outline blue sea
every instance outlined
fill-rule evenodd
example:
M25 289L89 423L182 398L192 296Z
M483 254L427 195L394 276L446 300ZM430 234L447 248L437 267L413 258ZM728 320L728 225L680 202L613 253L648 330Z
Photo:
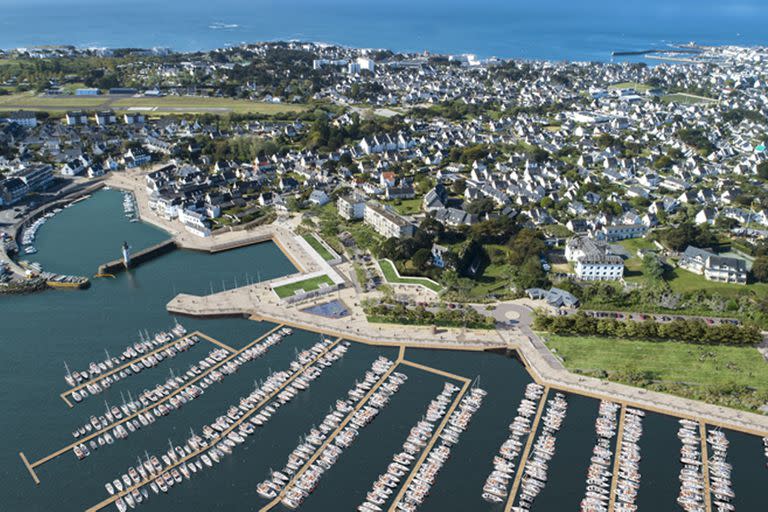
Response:
M609 60L611 51L662 48L669 44L693 41L704 44L768 45L768 10L764 0L646 0L640 3L611 0L388 0L384 1L352 0L138 0L112 2L107 0L0 0L0 48L55 44L106 47L168 47L175 50L193 51L257 41L299 39L363 47L389 48L404 51L429 51L445 53L473 53L485 57L567 60Z

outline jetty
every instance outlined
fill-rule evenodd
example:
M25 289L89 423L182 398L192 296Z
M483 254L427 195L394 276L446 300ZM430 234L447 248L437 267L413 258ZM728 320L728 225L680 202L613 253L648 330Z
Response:
M151 410L163 403L170 401L172 398L224 365L276 331L283 327L283 325L277 325L277 326L230 355L216 364L208 368L181 386L159 400L113 423L106 427L96 430L58 450L32 463L24 462L31 474L35 468L36 468L70 451L76 446L95 438L104 433L135 418L139 415ZM36 484L39 484L39 480L35 479ZM23 456L22 460L27 460ZM35 474L32 478L36 478Z
M177 245L175 241L170 239L142 250L136 253L131 255L130 262L130 267L135 267L145 262L153 259L157 257L168 253L176 249ZM97 274L103 275L108 274L113 275L126 269L125 261L121 258L99 265Z
M337 339L330 344L319 354L314 357L277 388L263 399L252 409L235 421L226 429L221 432L222 438L233 431L253 415L258 412L286 388L307 369L313 365L343 340ZM95 512L110 505L116 501L121 497L150 483L154 479L145 479L134 485L118 493L87 509L87 512ZM207 445L199 449L194 451L179 459L166 467L164 471L169 471L175 468L199 455L204 453L213 448L213 445Z

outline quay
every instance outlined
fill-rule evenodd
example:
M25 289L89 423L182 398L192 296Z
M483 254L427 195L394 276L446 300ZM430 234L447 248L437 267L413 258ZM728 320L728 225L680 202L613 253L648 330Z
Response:
M78 439L74 442L28 465L34 469L70 451L75 446L90 440L113 428L126 422L149 410L154 408L167 401L231 360L246 350L284 326L278 325L266 333L242 348L188 381L185 385L181 386L159 400L142 409L141 409L106 427L95 431ZM39 480L35 483L39 484Z
M130 263L130 267L134 267L160 256L169 253L177 248L176 242L171 239L149 247L131 255ZM127 270L122 259L117 259L100 265L96 274L115 274L120 271Z
M614 512L616 499L616 492L619 478L620 462L620 456L621 452L627 405L622 404L619 420L616 438L616 443L614 451L614 462L613 473L610 490L608 512Z
M398 358L387 371L383 373L379 379L366 394L353 408L339 425L332 433L328 435L324 442L317 448L313 454L295 474L276 497L266 505L259 510L259 512L265 512L270 510L279 504L285 494L306 471L324 451L327 447L337 436L352 419L357 412L366 404L370 398L396 369L402 362L405 350L401 350Z
M450 407L446 412L440 424L423 450L419 458L410 472L407 478L402 485L400 490L393 500L388 512L397 512L397 505L403 497L411 483L417 474L424 461L425 461L451 417L451 416L468 389L471 383L469 379L454 374L451 378L462 381L463 385L456 397L454 399ZM427 371L434 370L424 366L411 363L410 366L419 367ZM441 375L447 373L441 371Z
M530 307L519 303L505 303L504 307L514 306L521 311L519 325L488 330L452 328L441 328L438 333L431 327L409 325L406 329L393 324L376 324L368 322L359 302L366 297L350 287L333 293L330 297L343 301L351 313L344 318L322 318L300 310L307 304L287 305L277 300L267 284L259 283L204 296L179 294L166 305L166 309L173 314L195 317L224 314L286 324L298 329L321 333L371 345L448 350L503 351L516 354L536 383L565 392L611 401L673 417L703 420L708 424L763 437L768 435L768 417L631 386L571 373L553 356L539 335L530 329L530 321L521 316L530 314Z
M303 374L306 370L338 345L342 340L339 338L329 345L319 354L301 368L301 370L296 372L274 391L266 397L255 407L246 413L226 429L221 432L220 438L223 438L248 419L249 417L258 412L276 396L299 376ZM99 503L87 509L86 512L96 512L116 501L123 496L150 483L155 478L151 477L119 492L118 492ZM173 464L165 467L163 471L169 471L179 466L185 462L205 452L214 447L214 445L210 445L194 451L193 451Z
M509 497L503 512L510 512L514 504L530 451L534 441L543 412L545 408L549 392L549 387L545 387L543 391L537 411L531 426L531 430L529 434L523 451L520 457L514 481L510 492Z
M180 338L177 338L149 352L118 366L91 379L75 386L60 394L60 396L67 404L70 408L74 406L68 401L67 397L91 384L95 383L128 367L137 362L140 362L153 355L164 350L177 343L193 336L200 337L225 348L232 352L233 350L222 343L212 339L197 330Z

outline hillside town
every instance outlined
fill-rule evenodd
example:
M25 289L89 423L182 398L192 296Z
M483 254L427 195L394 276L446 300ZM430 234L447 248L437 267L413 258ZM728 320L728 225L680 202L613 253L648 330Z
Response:
M161 50L82 50L67 46L4 51L4 57L20 65L1 68L0 127L0 201L8 227L48 200L116 173L140 173L144 184L142 198L156 215L203 239L222 231L272 222L276 215L301 215L301 229L314 232L338 252L347 254L366 276L363 255L391 261L400 275L430 278L451 300L490 301L544 291L553 286L596 308L611 303L636 309L652 303L672 310L697 308L713 314L728 311L751 321L768 322L768 298L761 283L768 280L768 150L768 48L686 46L647 62L582 63L480 59L473 55L410 54L295 42L253 44L188 55ZM148 108L87 109L33 109L12 110L15 94L35 98L140 99L226 98L302 108L270 115L239 112L161 112ZM708 282L739 285L750 291L734 299L707 292ZM9 252L26 250L10 230L4 236ZM26 65L46 61L48 71L29 76Z

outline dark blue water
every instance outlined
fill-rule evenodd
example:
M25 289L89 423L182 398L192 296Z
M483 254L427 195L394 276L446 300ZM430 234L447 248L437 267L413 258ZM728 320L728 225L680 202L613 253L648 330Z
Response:
M95 279L90 289L81 291L52 291L22 296L0 296L0 481L0 511L81 511L107 497L102 484L123 472L146 450L154 454L164 450L169 439L178 444L186 438L190 427L198 430L251 390L255 379L263 379L273 370L286 368L298 349L307 347L319 339L317 334L299 331L219 384L208 388L204 396L81 462L69 453L37 468L41 486L35 486L17 455L22 450L33 461L71 442L71 430L103 410L103 401L120 402L120 392L135 394L165 379L171 370L183 372L212 348L204 341L180 356L125 380L70 410L57 395L65 389L63 360L78 368L102 354L105 347L115 354L144 327L151 332L170 326L173 320L163 306L177 292L201 293L244 282L246 273L267 279L296 271L274 244L262 244L215 255L178 250L111 279ZM256 495L256 485L269 474L269 469L281 467L300 436L319 423L337 398L344 396L379 354L397 358L397 349L353 344L345 358L324 372L310 388L285 407L223 463L141 507L148 512L185 510L256 511L266 502ZM481 500L482 486L530 377L520 362L500 354L407 349L404 357L469 378L478 377L488 396L467 429L420 510L431 512L498 511L502 508ZM365 428L301 509L309 511L354 510L445 380L411 367L401 368L410 378L371 425ZM123 239L138 250L166 237L150 226L125 222L118 192L99 192L92 198L61 213L40 230L36 257L48 270L91 275L100 262L116 257ZM598 400L569 396L568 414L559 437L547 487L536 502L535 511L575 510L584 491L585 473L593 443ZM641 510L674 510L679 454L675 419L649 414L643 439L642 481L639 505ZM762 483L766 476L760 438L728 432L739 511L763 511ZM273 325L240 319L183 320L190 330L201 330L237 349L267 331Z
M371 2L350 0L223 0L216 2L158 1L107 2L95 0L1 0L0 5L0 48L50 44L74 44L80 46L137 47L163 46L179 50L197 50L255 41L296 39L329 42L360 47L385 47L403 51L429 51L449 53L471 52L484 56L579 60L609 60L611 50L661 47L668 43L695 41L704 44L731 44L752 45L768 43L765 27L768 22L768 10L763 2L755 0L728 1L706 0L647 0L641 3L603 0L565 1L479 0L472 2L456 0L439 0Z

